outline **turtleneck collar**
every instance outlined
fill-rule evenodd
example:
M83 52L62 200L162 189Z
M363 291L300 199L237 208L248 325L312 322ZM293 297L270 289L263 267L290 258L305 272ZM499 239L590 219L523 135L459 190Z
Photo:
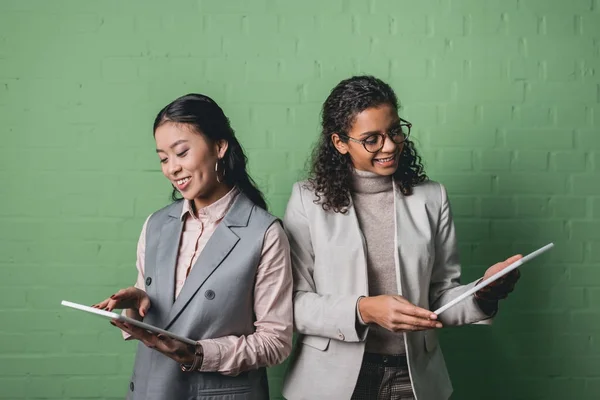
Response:
M354 169L352 176L352 192L359 193L380 193L393 190L392 177L390 176L385 176L379 175L373 172Z

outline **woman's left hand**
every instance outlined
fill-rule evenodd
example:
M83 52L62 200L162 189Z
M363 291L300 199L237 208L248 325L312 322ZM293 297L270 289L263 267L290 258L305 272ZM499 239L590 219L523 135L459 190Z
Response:
M149 332L144 329L116 320L112 320L111 324L128 333L132 338L140 341L148 347L156 350L180 364L189 365L193 363L195 355L194 354L195 350L194 346L184 343L180 341L161 334L156 334Z
M496 302L507 297L509 293L513 291L516 283L520 277L519 269L517 268L483 288L476 292L475 296L479 300L491 302ZM486 271L483 278L484 280L488 278L511 265L513 263L522 258L522 255L514 255L506 260L495 264Z

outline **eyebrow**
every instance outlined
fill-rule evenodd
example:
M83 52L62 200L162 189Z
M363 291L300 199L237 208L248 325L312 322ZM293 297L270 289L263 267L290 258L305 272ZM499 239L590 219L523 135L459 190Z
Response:
M373 134L378 134L381 132L379 131L367 131L369 132L365 132L359 135L359 137L365 137L369 136Z
M181 140L178 140L172 144L170 146L171 150L172 149L178 145L189 141L184 139L179 139ZM156 151L157 153L161 152L165 152L166 151L157 148Z

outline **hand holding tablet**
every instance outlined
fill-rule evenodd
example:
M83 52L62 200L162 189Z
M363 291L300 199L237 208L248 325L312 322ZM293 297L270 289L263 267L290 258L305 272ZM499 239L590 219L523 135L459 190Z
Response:
M140 321L124 316L120 314L75 303L63 300L61 305L103 317L109 319L114 319L146 330L156 334L162 334L178 340L184 343L194 346L196 345L196 341L190 339L173 333Z
M531 253L520 259L498 272L488 278L485 279L471 289L434 311L433 312L438 315L472 295L476 292L492 283L532 259L549 250L555 246L552 242Z

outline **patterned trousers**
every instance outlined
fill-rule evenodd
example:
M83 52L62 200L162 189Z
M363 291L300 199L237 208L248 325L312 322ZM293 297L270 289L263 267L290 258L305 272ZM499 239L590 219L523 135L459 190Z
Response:
M365 353L356 385L351 400L414 400L414 395L412 389L408 368L405 356L388 356L375 354Z

